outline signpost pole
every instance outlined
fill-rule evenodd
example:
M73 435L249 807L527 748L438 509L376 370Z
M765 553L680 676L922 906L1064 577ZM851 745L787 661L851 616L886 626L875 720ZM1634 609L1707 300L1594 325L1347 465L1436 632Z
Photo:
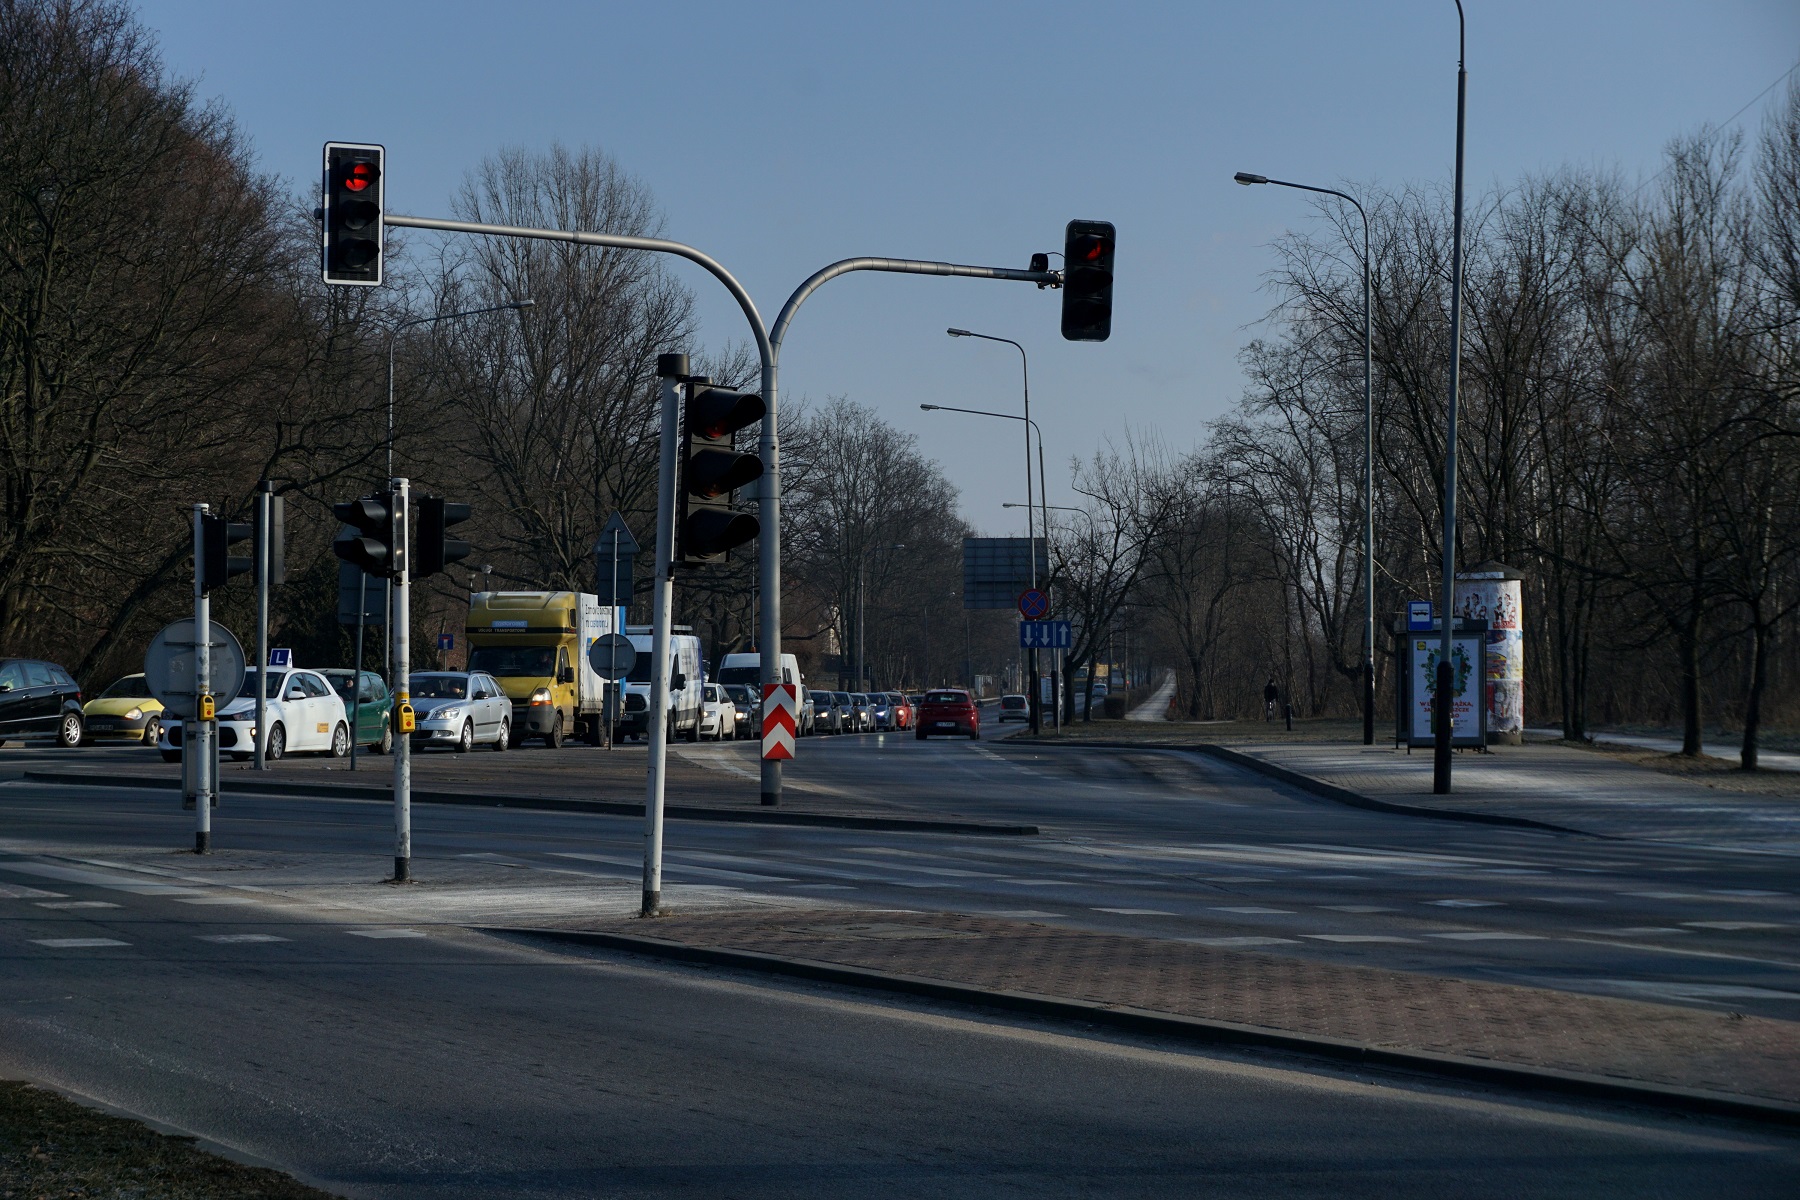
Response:
M360 719L360 680L364 651L364 610L366 603L366 575L358 567L358 604L352 679L352 728L349 761L349 770L356 771L357 765Z
M268 654L268 630L271 560L272 484L265 479L258 488L256 517L257 653L257 693L255 699L254 771L267 770L264 751L266 720L266 675Z
M617 658L615 650L609 649L609 661L613 667L607 679L602 719L605 726L604 745L608 751L614 748L614 724L616 720ZM609 586L610 602L614 614L612 634L621 636L624 622L619 616L621 610L618 591L619 531L616 527L612 532L611 570Z
M195 854L207 854L211 848L210 808L214 781L211 777L210 725L200 707L201 699L210 693L211 683L209 597L205 588L203 519L210 510L206 503L198 503L193 506L193 527L195 567L194 590L195 658L195 716L184 731L184 757L191 755L195 761Z

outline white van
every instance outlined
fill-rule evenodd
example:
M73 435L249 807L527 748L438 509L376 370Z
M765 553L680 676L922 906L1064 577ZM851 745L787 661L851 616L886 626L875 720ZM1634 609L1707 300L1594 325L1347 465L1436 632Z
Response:
M672 633L670 647L670 683L667 718L670 736L698 742L705 685L699 639L690 633ZM647 736L651 678L653 633L648 627L627 626L626 635L637 651L637 657L623 684L623 708L618 729L621 736L633 738Z
M726 655L719 669L717 681L722 684L742 684L752 687L754 695L761 696L761 654L756 652L740 652ZM782 682L796 685L798 706L798 734L805 737L813 733L814 710L795 656L783 652L780 656Z

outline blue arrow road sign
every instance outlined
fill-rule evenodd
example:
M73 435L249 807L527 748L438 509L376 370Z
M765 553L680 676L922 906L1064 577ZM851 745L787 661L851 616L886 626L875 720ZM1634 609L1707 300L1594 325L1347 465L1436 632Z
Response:
M1072 645L1071 622L1066 620L1056 621L1020 621L1019 626L1019 644L1021 648L1034 649L1069 649Z

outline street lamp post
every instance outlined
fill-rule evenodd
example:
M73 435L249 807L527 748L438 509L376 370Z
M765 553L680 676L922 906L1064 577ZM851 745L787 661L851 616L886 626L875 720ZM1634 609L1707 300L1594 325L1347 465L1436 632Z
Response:
M1038 584L1036 569L1036 541L1030 504L1032 500L1031 465L1031 435L1036 426L1030 417L1028 356L1024 346L1011 339L953 327L945 331L951 337L969 337L1011 345L1020 352L1021 358L1023 393L1023 419L1027 426L1025 439L1029 568L1031 587L1036 590ZM1041 732L1041 706L1037 650L1029 651L1031 696L1029 706L1031 718L1031 732L1035 735ZM1039 432L1039 499L1047 499L1043 477L1041 429ZM1044 532L1047 544L1047 514L1045 514ZM946 409L950 411L975 411Z
M1459 22L1459 51L1454 179L1451 317L1447 417L1443 491L1442 592L1440 614L1440 648L1436 674L1433 788L1434 794L1449 794L1452 789L1452 742L1454 665L1452 660L1457 542L1457 452L1463 271L1464 145L1466 85L1466 23L1461 0L1456 0ZM1473 679L1482 680L1485 662L1472 663Z
M858 554L856 638L856 679L854 690L863 692L866 675L865 642L864 638L865 582L866 557L871 550L902 550L906 548L902 543L872 547L864 547Z
M1355 198L1341 191L1278 180L1246 172L1238 172L1233 178L1241 185L1267 184L1337 196L1354 206L1361 217L1365 236L1362 256L1364 369L1363 478L1363 560L1365 614L1363 646L1363 740L1365 745L1374 745L1375 697L1374 668L1375 616L1374 586L1372 341L1371 322L1372 271L1370 225L1366 212Z

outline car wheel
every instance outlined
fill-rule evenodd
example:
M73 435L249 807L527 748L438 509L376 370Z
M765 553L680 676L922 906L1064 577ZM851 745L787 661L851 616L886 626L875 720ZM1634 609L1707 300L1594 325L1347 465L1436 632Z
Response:
M981 740L981 735L979 730L973 730L969 735L970 740Z
M281 724L277 723L270 727L264 754L265 761L276 761L282 758L285 752L285 730Z
M65 748L75 748L81 744L83 737L83 723L80 714L70 712L63 715L58 733L57 744Z
M161 721L152 717L146 724L145 730L142 739L144 745L152 747L156 746L160 740L161 732Z
M179 750L160 750L162 760L166 763L179 763L182 759L182 752Z
M345 757L349 754L350 744L350 736L347 726L340 722L334 729L330 749L330 755L335 758Z
M700 726L697 718L695 723L688 731L686 735L686 740L690 743L698 743L700 740Z
M384 755L390 754L393 749L393 733L391 725L384 717L381 739L369 748L375 754Z
M474 739L472 721L466 719L459 735L455 748L456 752L464 754L468 753L473 749Z
M500 725L497 738L493 746L494 750L501 752L508 750L510 746L510 722L503 720Z
M544 740L545 746L551 749L560 749L563 743L563 724L560 712L554 721L551 731L546 735Z

